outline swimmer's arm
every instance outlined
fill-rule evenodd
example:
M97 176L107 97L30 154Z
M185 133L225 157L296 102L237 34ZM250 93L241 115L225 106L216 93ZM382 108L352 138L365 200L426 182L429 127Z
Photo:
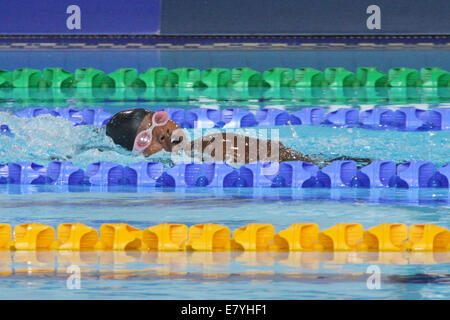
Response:
M295 161L300 161L317 164L318 160L310 156L306 155L303 154L295 150L285 146L281 143L280 144L280 152L279 150L280 157L279 155L280 161L278 162Z
M191 142L191 150L195 153L203 155L202 159L208 161L223 161L241 163L248 163L258 161L276 161L280 162L291 161L304 161L316 164L317 160L285 146L280 142L255 138L234 134L217 133L209 135ZM222 155L219 151L220 145L222 148ZM278 155L276 149L278 147Z

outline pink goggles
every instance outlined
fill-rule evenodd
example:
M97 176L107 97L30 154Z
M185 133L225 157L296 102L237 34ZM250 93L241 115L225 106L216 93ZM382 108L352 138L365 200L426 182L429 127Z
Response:
M169 118L167 113L163 111L158 111L153 114L151 127L145 130L140 132L136 137L134 143L133 151L137 151L141 152L147 148L151 144L152 140L152 132L154 127L160 126L164 126L168 122Z

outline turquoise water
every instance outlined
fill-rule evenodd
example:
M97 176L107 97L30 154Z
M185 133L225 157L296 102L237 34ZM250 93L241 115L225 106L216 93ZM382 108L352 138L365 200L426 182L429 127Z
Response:
M401 255L395 254L386 254L382 256L367 255L362 257L346 254L330 254L321 256L315 253L284 253L280 254L264 253L253 253L237 255L222 253L169 254L108 252L86 254L80 258L77 254L48 252L33 253L25 252L16 252L12 258L18 260L13 263L12 274L3 272L0 277L1 299L207 299L400 299L447 299L450 292L448 271L450 256L443 254ZM70 290L66 288L67 268L74 260L81 264L81 281L79 290ZM376 264L381 272L381 282L380 289L368 289L367 282L369 275L368 268Z
M0 299L235 299L448 299L450 292L450 253L327 253L311 252L271 253L229 253L196 252L192 253L112 252L46 252L0 251ZM222 224L233 230L251 222L272 223L277 232L296 222L316 222L322 230L340 222L360 222L366 229L382 222L419 223L433 223L450 228L450 211L448 190L430 189L419 198L430 200L424 202L414 201L411 191L386 189L392 198L390 202L380 203L351 199L348 194L333 200L325 198L324 190L314 189L307 199L295 198L285 189L273 191L251 190L260 194L256 199L251 192L231 191L222 194L196 189L183 193L155 191L136 193L125 192L103 193L52 193L35 190L29 193L0 195L0 214L2 222L14 225L30 222L38 222L54 226L67 222L81 222L98 229L102 223L124 222L142 229L163 222L175 222L190 225L207 222ZM69 290L66 286L68 267L74 264L81 269L81 290ZM381 288L377 290L367 289L368 267L376 265L381 273Z
M0 299L279 299L447 299L450 295L450 253L382 253L378 254L356 253L217 253L71 252L17 252L0 251ZM342 222L357 222L368 228L383 223L404 223L408 225L430 223L450 228L450 193L448 189L256 189L219 189L203 188L172 190L120 187L114 188L86 187L0 185L0 222L14 226L22 223L37 222L53 226L67 222L81 222L98 229L102 223L124 222L141 229L163 222L182 223L189 225L208 222L226 225L232 230L252 222L272 223L277 231L299 222L317 223L322 230ZM31 119L18 118L10 112L0 112L0 124L8 124L15 137L0 136L0 164L15 161L32 161L44 165L53 160L69 160L82 168L95 161L112 161L125 165L144 160L162 161L167 167L186 158L174 158L163 152L148 158L137 156L114 145L102 130L89 126L73 126L69 121L47 115ZM303 153L326 159L343 155L396 161L421 160L433 161L437 167L448 163L450 158L450 131L418 132L380 131L352 128L337 128L321 126L283 126L268 129L278 129L281 142ZM69 290L66 285L67 267L73 264L81 267L81 290ZM381 271L381 288L376 290L367 289L368 267L376 265ZM253 129L238 131L252 136L263 134Z

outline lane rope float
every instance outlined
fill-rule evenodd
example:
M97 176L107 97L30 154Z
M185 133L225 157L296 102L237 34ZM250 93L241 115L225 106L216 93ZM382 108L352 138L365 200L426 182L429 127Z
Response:
M354 87L377 88L389 87L394 88L419 87L427 88L448 87L450 83L450 75L448 71L432 67L426 67L419 70L401 67L389 69L388 74L373 67L358 67L355 73L341 67L335 68L327 68L323 71L311 68L284 68L276 67L261 72L248 68L212 68L204 70L193 68L178 68L170 70L162 67L148 69L142 73L133 68L120 68L108 74L100 70L92 68L78 68L73 73L61 68L46 68L42 70L29 68L19 68L12 71L0 70L0 87L27 88L168 88L219 88L223 87L242 88L252 87L261 88L278 88L282 87L297 88L326 87Z
M161 162L140 162L125 166L111 162L97 162L89 164L86 171L67 161L52 161L46 167L32 162L12 162L8 164L0 164L0 184L44 185L95 186L133 186L163 188L179 188L202 187L225 188L249 188L253 187L274 188L449 188L450 176L450 163L437 169L431 161L410 161L396 165L394 161L376 160L358 170L356 161L350 160L338 160L321 169L317 165L301 161L275 162L256 162L243 165L238 169L222 162L216 163L187 163L178 164L166 169Z
M360 223L340 223L321 231L316 223L296 223L276 234L272 224L252 223L231 232L228 227L212 223L199 224L188 227L183 224L173 224L165 223L149 227L143 230L136 228L124 223L110 223L102 224L99 231L82 223L64 223L57 227L56 235L53 227L37 223L26 223L12 227L8 224L0 224L0 249L7 250L67 250L71 251L94 250L116 250L123 251L132 250L155 251L374 251L378 252L387 251L395 252L408 251L450 251L450 231L443 227L431 224L418 224L409 226L401 223L386 223L364 230Z
M376 108L360 111L356 108L341 108L327 113L325 108L317 106L303 107L299 110L291 113L283 110L272 108L264 108L253 112L240 108L228 108L221 110L209 108L197 108L186 110L182 108L171 107L159 109L168 113L169 119L175 121L181 128L222 128L226 129L294 125L322 125L338 127L362 128L366 129L383 130L389 129L403 131L431 131L450 130L450 108L436 108L429 110L406 106L395 110L388 106L380 105ZM93 125L97 127L101 127L107 124L112 115L101 108L89 108L82 110L67 108L48 109L44 107L30 107L15 113L20 118L32 118L47 114L57 117L62 117L70 121L75 125Z

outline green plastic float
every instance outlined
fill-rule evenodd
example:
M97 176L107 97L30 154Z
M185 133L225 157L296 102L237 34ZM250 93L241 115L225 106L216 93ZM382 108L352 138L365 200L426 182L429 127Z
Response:
M294 79L291 83L291 86L298 87L321 87L326 85L325 78L323 72L312 68L296 68L294 71Z
M74 74L65 70L61 68L45 68L43 71L43 79L45 82L47 87L52 88L69 88L74 87L75 81Z
M42 75L40 70L28 68L20 68L13 71L12 76L12 83L13 87L18 88L37 88L42 86L43 82L41 82L42 78Z
M231 72L232 81L229 86L237 88L256 87L263 86L263 80L261 76L260 72L249 68L233 68Z
M205 85L201 81L201 73L199 69L191 68L177 68L169 71L168 77L167 86L171 87L188 88L201 87Z
M139 77L144 83L147 88L160 88L164 87L168 79L169 70L165 68L150 68L142 74L141 73Z
M366 87L384 87L387 85L388 81L388 77L386 73L384 73L373 67L358 67L357 70L356 76L361 86Z
M389 85L392 87L412 87L419 86L421 82L419 73L416 69L406 68L391 68L389 71Z
M78 88L114 88L115 84L114 80L105 74L103 71L92 68L80 68L75 70L75 86Z
M351 87L358 86L359 82L356 77L354 73L343 68L326 68L325 71L325 79L328 83L329 88L330 87Z
M139 88L146 87L145 81L140 80L139 75L137 70L133 68L120 68L107 75L113 80L115 84L115 88Z
M12 87L12 73L6 70L0 70L0 88L5 88Z
M444 70L437 68L423 68L420 70L420 74L423 88L424 87L446 87L450 85L450 73Z
M289 87L294 78L294 73L292 69L284 68L274 68L272 69L266 70L263 74L263 80L267 83L273 88L282 87Z
M231 80L231 72L229 69L221 68L212 68L204 70L201 73L201 81L209 88L214 88L227 87Z
M151 68L140 74L133 68L120 68L107 75L101 70L90 68L79 68L73 73L61 68L46 68L42 71L30 68L20 68L13 71L0 70L0 88L88 88L216 88L260 88L264 91L268 88L346 88L350 87L371 88L380 88L384 87L397 88L415 87L430 88L450 88L450 72L441 69L431 67L418 70L410 68L391 68L387 74L373 67L359 67L355 73L343 68L327 68L323 71L310 68L273 68L262 72L245 67L229 69L221 68L212 68L204 70L193 68L179 68L171 70L164 68Z

